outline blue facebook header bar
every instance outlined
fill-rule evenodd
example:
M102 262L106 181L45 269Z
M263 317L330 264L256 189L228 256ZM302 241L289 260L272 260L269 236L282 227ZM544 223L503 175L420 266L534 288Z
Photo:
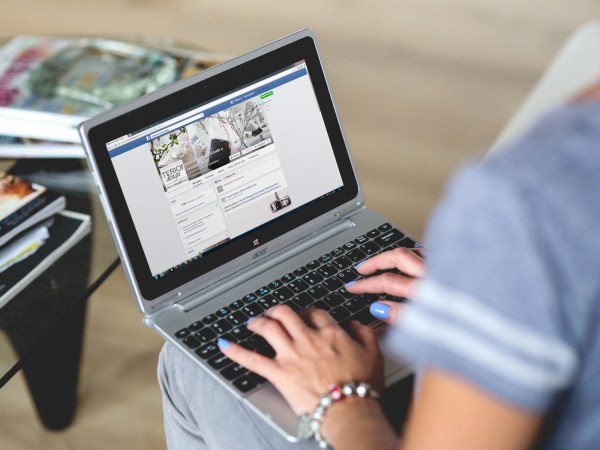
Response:
M209 108L194 115L195 118L189 121L178 124L176 128L170 127L166 127L162 133L159 129L159 132L149 133L109 151L110 158L113 158L138 147L150 141L170 133L175 129L181 128L201 120L197 118L198 114L203 113L203 118L207 118L219 112L230 108L251 98L258 96L278 87L308 74L307 70L305 67L246 92L242 92L234 98L220 103Z

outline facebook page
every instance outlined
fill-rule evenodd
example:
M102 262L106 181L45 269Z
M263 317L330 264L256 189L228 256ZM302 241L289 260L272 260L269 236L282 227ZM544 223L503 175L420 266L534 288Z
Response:
M305 62L300 63L255 84L143 131L114 140L107 147L153 276L157 278L251 230L342 186L342 180L315 96Z

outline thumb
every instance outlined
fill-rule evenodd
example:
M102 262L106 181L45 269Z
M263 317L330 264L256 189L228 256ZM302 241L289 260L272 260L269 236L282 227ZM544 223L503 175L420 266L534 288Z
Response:
M389 301L379 301L371 304L370 309L370 313L375 317L388 323L392 323L396 322L399 317L406 306L406 304Z

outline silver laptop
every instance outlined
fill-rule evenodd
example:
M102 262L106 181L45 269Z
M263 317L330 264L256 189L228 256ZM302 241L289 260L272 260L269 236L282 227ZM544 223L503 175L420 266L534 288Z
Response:
M379 327L369 312L369 305L380 298L375 295L351 296L342 286L358 276L353 266L372 255L397 246L413 247L416 242L372 210L366 208L311 30L306 29L82 123L80 134L135 301L147 324L186 354L291 441L295 441L296 416L271 384L220 354L215 340L221 336L266 355L275 355L271 346L246 328L247 318L259 315L273 305L284 303L297 310L308 306L326 309L344 326L353 319ZM386 382L394 382L411 372L407 366L386 362Z

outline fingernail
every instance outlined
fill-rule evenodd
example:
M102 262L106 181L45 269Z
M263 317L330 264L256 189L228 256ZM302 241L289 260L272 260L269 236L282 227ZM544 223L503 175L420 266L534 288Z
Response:
M222 338L218 338L217 345L218 343L219 348L225 350L230 347L231 343L231 342L227 340Z
M423 245L419 243L415 243L415 248L424 248L424 247Z
M356 270L367 261L365 260L363 261L362 261L359 263L354 267L355 269Z
M344 287L345 288L346 288L350 286L351 286L356 283L356 280L352 280L354 281L351 281L345 284Z
M255 317L251 317L247 320L246 325L247 327L250 323L254 318Z
M390 306L386 304L378 302L376 302L370 305L370 313L375 317L379 319L384 320L389 318L390 308Z

